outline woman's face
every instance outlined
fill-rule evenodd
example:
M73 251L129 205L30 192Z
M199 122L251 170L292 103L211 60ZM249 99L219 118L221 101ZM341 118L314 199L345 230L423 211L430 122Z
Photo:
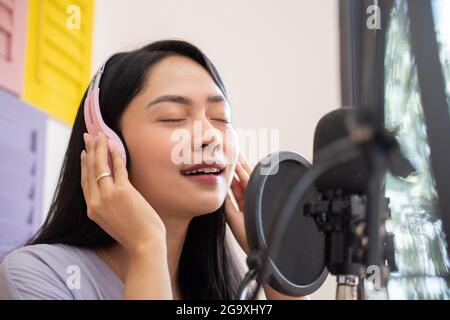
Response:
M232 180L238 153L238 145L235 131L230 123L230 108L221 91L204 68L191 59L181 56L172 56L164 59L152 67L148 75L146 86L139 95L134 98L124 112L119 125L127 145L131 159L131 167L129 173L130 181L160 215L182 215L188 217L214 212L222 205ZM222 170L220 174L203 174L189 175L185 172L198 163L210 166L206 170Z

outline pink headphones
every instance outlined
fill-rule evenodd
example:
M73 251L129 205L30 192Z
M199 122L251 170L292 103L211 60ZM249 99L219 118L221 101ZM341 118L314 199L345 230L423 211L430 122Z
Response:
M109 149L116 148L122 157L125 167L127 162L126 150L122 141L116 133L105 124L101 114L99 100L99 92L100 90L99 85L106 63L106 61L94 76L87 93L84 105L84 116L87 130L92 137L96 137L99 132L103 133L107 139L108 143ZM108 152L108 163L112 173L113 169L111 154Z

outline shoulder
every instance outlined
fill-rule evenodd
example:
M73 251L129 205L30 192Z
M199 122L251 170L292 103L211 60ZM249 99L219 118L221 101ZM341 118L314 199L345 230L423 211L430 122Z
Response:
M70 246L59 244L37 244L23 247L12 252L5 256L0 266L0 299L74 299L73 293L67 286L66 280L70 266L80 260L79 257L82 249Z
M65 257L74 255L78 248L73 246L61 244L38 244L34 245L28 245L17 249L11 252L5 256L4 260L6 259L10 261L20 261L24 259L33 259L37 260L60 257ZM61 260L60 258L55 260Z

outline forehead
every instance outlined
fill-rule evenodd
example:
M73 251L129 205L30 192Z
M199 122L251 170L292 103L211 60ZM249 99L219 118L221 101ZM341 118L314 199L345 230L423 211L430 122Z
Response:
M209 74L200 64L189 58L177 55L165 58L152 67L147 76L147 89L155 94L166 93L175 94L190 93L221 94L221 92Z

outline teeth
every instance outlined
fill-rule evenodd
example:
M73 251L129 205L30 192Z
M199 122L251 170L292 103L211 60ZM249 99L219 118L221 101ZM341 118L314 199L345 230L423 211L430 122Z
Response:
M216 173L220 171L219 169L215 168L203 168L201 169L190 171L185 172L184 174L195 174L199 172L208 173Z

